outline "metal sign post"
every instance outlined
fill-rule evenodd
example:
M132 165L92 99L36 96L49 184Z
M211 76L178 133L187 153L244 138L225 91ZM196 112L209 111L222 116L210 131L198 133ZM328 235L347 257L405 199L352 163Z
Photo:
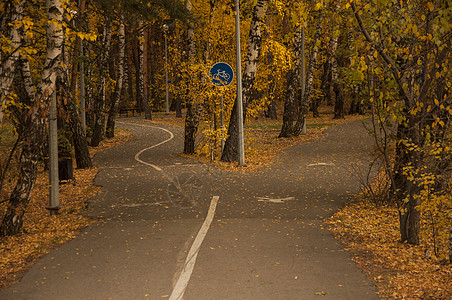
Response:
M223 153L224 145L224 107L223 94L222 92L220 101L221 109L220 115L221 121L221 153Z
M54 89L50 104L49 119L49 181L49 206L46 208L50 211L50 215L54 215L58 212L59 208L59 186L58 153L57 118L56 96L56 92Z
M228 64L223 62L219 62L212 66L209 72L213 85L221 88L228 85L232 82L234 77L234 73L232 67ZM223 151L224 145L224 138L223 140L224 132L224 109L223 92L222 90L220 103L221 107L221 113L220 111L221 123L222 136L221 145L221 151Z
M168 72L167 45L167 35L169 28L169 26L165 24L163 25L164 35L164 40L165 60L165 105L165 110L166 114L169 114L169 100L168 81Z
M236 62L237 84L237 108L238 130L238 149L239 163L238 161L239 166L245 166L244 142L243 125L243 106L242 89L241 66L241 57L240 34L240 27L239 4L239 0L236 0L236 22L235 20L236 26Z

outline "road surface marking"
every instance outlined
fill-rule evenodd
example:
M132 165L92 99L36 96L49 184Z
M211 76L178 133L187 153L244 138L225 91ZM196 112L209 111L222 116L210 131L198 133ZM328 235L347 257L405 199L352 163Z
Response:
M177 300L182 299L194 268L195 262L200 249L202 243L208 231L213 220L216 208L220 196L213 196L212 198L207 216L192 245L186 259L181 273L178 279L169 299L172 300Z
M320 162L322 163L315 163L306 165L309 167L316 166L335 166L335 164L333 163L326 163Z
M141 163L151 167L155 169L156 170L161 172L162 170L161 168L153 164L151 164L140 159L139 156L144 152L153 148L157 147L170 141L174 138L174 134L170 131L164 128L155 126L130 123L118 122L118 123L127 125L131 125L145 127L159 129L164 131L168 133L170 136L169 138L159 143L141 150L135 156L135 160Z
M182 271L170 297L170 300L182 299L194 268L195 262L202 243L208 231L213 220L216 208L220 196L213 196L210 205L208 213L191 247L184 264ZM157 147L170 141L174 138L174 134L170 131L161 127L131 123L117 122L119 123L129 125L134 125L144 127L159 129L169 133L170 137L167 139L159 143L141 150L135 156L135 160L143 164L151 167L160 172L171 182L177 185L177 183L172 179L159 167L141 160L139 157L142 153L153 148Z
M163 205L171 203L167 201L163 202L159 202L147 203L139 203L121 204L114 204L110 206L111 208L122 207L127 207L131 208L138 207L146 206L150 206Z
M257 197L258 201L261 202L279 203L285 203L287 201L295 200L295 197L277 198L276 199L265 197Z

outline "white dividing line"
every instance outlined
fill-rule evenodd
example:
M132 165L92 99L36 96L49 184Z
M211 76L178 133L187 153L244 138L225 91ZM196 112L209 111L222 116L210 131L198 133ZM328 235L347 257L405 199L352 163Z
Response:
M258 201L261 202L279 203L285 203L287 201L295 200L295 197L277 198L276 199L265 197L257 197Z
M178 300L182 299L194 268L195 263L202 243L209 229L214 217L217 204L219 200L219 196L213 196L209 208L208 213L191 247L186 259L181 273L178 279L170 297L170 300ZM159 129L169 133L170 137L167 139L157 144L144 149L138 152L135 156L135 160L141 163L151 167L160 172L169 180L173 181L170 177L169 178L160 167L146 162L140 159L139 156L144 152L168 142L174 138L174 134L170 131L161 127L146 125L131 123L117 122L123 124Z
M182 271L177 281L175 286L169 299L172 300L178 300L182 299L194 268L195 262L200 249L202 243L208 231L213 220L216 208L220 196L213 196L212 198L207 216L193 243L185 261Z
M309 167L318 166L335 166L335 164L333 163L325 163L321 162L319 163L315 163L306 165Z
M174 134L170 131L164 128L155 126L130 123L119 122L117 123L128 125L139 126L143 127L154 128L162 130L168 133L170 136L169 138L159 143L144 149L138 152L135 156L135 160L139 162L140 163L144 164L153 168L156 170L161 172L162 170L161 168L153 164L148 163L140 159L139 156L144 152L153 148L157 147L170 141L174 138Z

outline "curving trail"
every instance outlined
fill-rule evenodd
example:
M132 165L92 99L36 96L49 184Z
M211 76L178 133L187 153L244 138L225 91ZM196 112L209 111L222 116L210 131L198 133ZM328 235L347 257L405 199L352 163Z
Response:
M328 129L321 139L286 149L270 165L251 174L224 172L181 156L183 131L163 125L156 126L138 118L122 119L117 125L132 131L133 140L124 145L96 155L95 164L101 167L95 182L103 187L103 192L91 200L87 214L102 221L87 228L83 234L44 257L26 274L20 283L0 291L0 299L254 299L318 299L319 295L327 299L377 299L374 286L354 264L345 250L322 225L322 220L336 211L360 189L356 172L365 172L371 157L367 155L372 149L372 140L358 122L341 125Z

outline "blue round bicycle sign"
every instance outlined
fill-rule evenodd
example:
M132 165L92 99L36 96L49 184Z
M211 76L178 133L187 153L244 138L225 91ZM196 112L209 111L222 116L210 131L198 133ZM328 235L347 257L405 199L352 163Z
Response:
M212 82L215 86L225 86L229 85L232 81L234 76L234 73L232 67L228 64L223 62L219 62L212 66L210 70L210 75Z

